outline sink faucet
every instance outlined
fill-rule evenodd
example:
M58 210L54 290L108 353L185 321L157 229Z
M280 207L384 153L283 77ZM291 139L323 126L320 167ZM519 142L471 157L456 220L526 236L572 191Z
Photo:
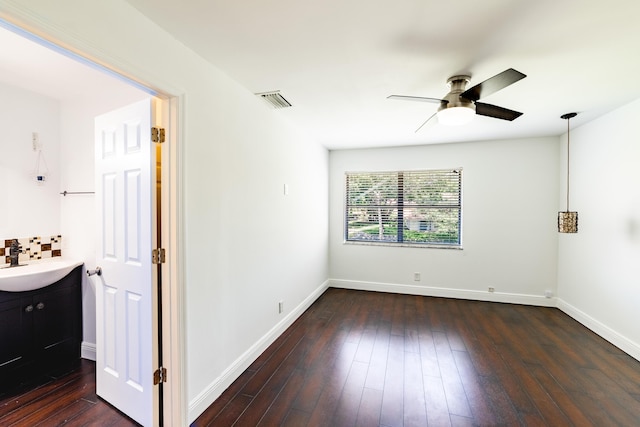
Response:
M9 256L10 260L10 267L14 267L19 265L19 260L18 262L19 255L21 251L21 247L17 239L13 239L10 246Z

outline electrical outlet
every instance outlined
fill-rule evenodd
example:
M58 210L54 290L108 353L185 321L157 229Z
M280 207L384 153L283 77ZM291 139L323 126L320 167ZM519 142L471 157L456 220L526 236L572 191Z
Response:
M414 281L420 281L421 279L421 274L418 272L414 272Z
M283 313L284 309L284 301L279 301L278 304L278 312L279 314Z
M488 287L488 292L492 292L491 293L495 292L495 288L493 287Z

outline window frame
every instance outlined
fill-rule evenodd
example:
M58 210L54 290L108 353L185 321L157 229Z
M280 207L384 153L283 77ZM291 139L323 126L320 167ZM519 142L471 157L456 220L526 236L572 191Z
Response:
M343 244L380 246L422 248L455 249L462 249L463 239L462 233L463 227L463 167L456 168L438 169L404 170L390 171L373 171L345 172L344 190L343 233ZM389 240L364 239L350 238L350 208L358 206L371 206L371 208L378 208L382 205L368 205L350 204L349 179L354 176L371 177L377 175L395 175L398 189L396 203L384 206L397 211L396 217L397 241ZM457 242L427 241L413 241L404 239L404 231L406 227L404 220L405 212L419 209L440 209L457 211ZM457 195L457 203L438 204L436 201L432 204L421 204L417 205L405 203L405 175L434 175L442 172L443 177L453 172L458 174ZM424 187L430 191L436 187Z

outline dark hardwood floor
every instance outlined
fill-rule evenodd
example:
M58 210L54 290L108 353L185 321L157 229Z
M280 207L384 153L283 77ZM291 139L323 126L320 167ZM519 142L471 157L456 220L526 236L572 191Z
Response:
M581 325L557 309L538 307L334 289L329 289L194 422L192 426L474 426L640 426L640 363Z
M79 367L58 377L43 377L14 389L8 392L0 393L0 426L5 427L13 426L28 427L40 426L44 427L63 426L102 426L125 427L139 425L97 397L95 390L95 363L91 361L82 359Z
M515 305L334 289L329 289L194 422L193 426L464 426L478 425L489 426L640 426L640 363L556 309ZM45 380L28 388L0 395L0 426L136 426L134 422L98 398L95 393L95 363L83 360L79 368L64 376Z

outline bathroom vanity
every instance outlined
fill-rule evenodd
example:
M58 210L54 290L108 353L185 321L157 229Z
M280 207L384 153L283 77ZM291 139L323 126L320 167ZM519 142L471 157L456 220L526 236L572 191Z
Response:
M78 364L80 359L80 348L82 337L82 303L81 294L82 266L78 265L61 279L49 285L36 289L16 292L0 291L0 392L43 375L51 375L68 370Z

